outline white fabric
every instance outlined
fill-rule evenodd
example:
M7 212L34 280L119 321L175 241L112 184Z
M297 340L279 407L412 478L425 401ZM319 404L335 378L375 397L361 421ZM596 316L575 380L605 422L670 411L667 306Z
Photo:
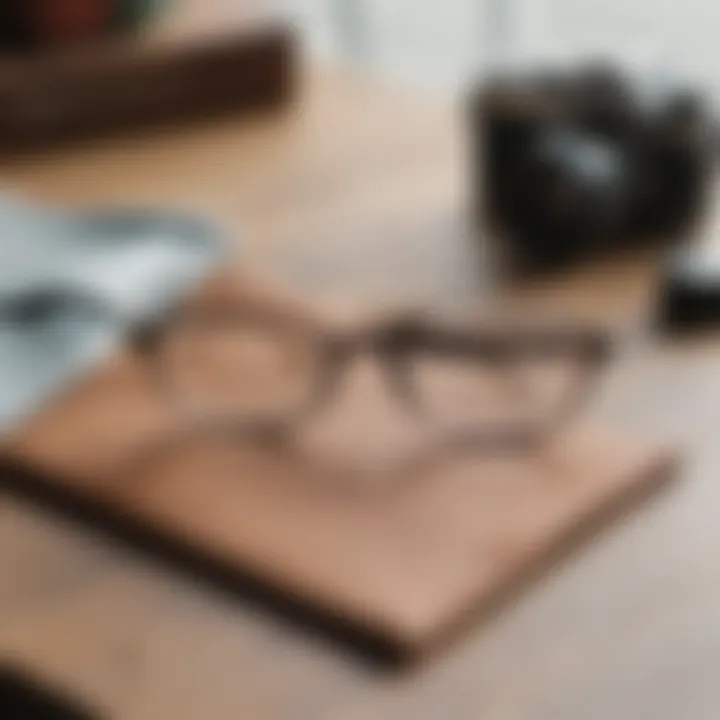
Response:
M11 198L0 198L0 432L6 432L112 353L130 327L159 316L201 281L220 260L221 246L212 228L196 220L149 211L113 211L74 215L45 210ZM57 299L48 315L31 322L7 310L20 301L50 293Z

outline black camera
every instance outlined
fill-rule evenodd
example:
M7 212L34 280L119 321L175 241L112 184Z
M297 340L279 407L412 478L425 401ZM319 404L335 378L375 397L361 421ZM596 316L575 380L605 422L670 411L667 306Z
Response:
M700 93L677 85L640 80L601 65L565 72L499 74L474 94L472 112L475 141L476 196L481 218L501 237L512 258L521 266L550 267L566 264L612 248L667 241L682 236L702 209L712 173L714 149L711 115Z

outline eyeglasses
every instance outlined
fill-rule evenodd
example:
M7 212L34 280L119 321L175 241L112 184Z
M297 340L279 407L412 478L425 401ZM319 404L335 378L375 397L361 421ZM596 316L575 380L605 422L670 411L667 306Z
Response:
M228 429L242 437L283 437L342 398L341 388L350 368L362 358L369 359L381 369L389 399L413 421L428 426L441 443L459 444L485 451L524 451L545 439L581 408L611 354L611 341L604 331L586 327L552 326L469 326L447 323L423 314L404 315L370 324L354 331L331 330L279 311L228 305L184 311L160 331L139 336L136 345L151 366L157 386L165 398L196 426Z

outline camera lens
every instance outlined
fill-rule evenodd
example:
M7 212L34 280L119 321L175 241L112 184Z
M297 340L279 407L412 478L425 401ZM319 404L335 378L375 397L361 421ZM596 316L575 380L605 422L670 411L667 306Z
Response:
M627 200L628 180L627 162L620 148L611 141L567 128L550 129L539 135L518 174L518 207L523 210L514 216L516 233L523 237L529 260L536 264L554 264L566 262L586 254L616 230L622 219Z

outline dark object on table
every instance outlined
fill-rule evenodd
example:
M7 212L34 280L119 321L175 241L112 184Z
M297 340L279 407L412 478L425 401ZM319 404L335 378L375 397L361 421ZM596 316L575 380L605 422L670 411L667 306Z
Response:
M293 96L296 83L296 43L292 28L285 22L267 15L257 18L243 14L240 2L236 15L218 12L215 18L208 4L206 28L189 12L168 13L168 21L142 36L113 43L67 48L62 52L20 56L7 61L0 74L0 151L8 152L120 130L138 125L175 123L227 112L271 110L285 106Z
M159 4L156 0L4 0L0 9L0 49L16 51L23 50L38 50L49 47L71 44L108 36L117 32L135 27L151 13Z
M658 321L663 330L673 333L678 333L720 326L720 248L716 243L715 247L702 245L686 248L672 254L667 261L660 287Z
M53 689L49 689L15 668L0 667L0 719L5 720L92 720L97 717L73 699L69 698Z
M0 3L0 48L4 51L13 51L24 48L30 45L31 40L31 36L26 14L26 8L24 3L8 1Z
M552 268L588 257L608 249L627 247L648 241L659 242L682 234L700 211L709 182L713 153L711 119L702 97L687 87L633 80L607 67L598 66L570 72L511 74L497 77L477 92L473 106L475 142L476 198L492 227L502 236L512 259L520 266Z
M156 12L167 4L170 0L126 0L119 5L116 11L116 21L119 27L124 28L133 28L138 26Z

